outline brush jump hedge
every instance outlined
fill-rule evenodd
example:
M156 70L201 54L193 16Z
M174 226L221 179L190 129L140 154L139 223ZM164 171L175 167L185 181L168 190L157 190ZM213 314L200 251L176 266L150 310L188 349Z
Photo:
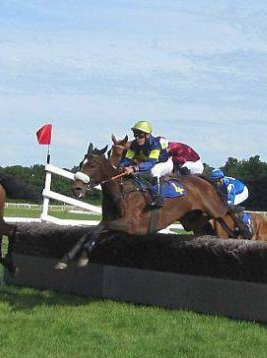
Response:
M83 268L78 268L75 263L71 263L66 271L55 270L54 265L77 241L80 237L88 231L88 227L59 226L54 224L38 223L19 224L14 245L14 259L19 268L19 274L12 278L5 269L3 281L7 284L57 290L57 291L84 295L97 298L108 298L142 304L160 305L166 307L191 309L197 312L222 315L234 318L267 322L267 243L242 240L223 240L210 236L195 237L190 235L156 234L140 237L117 233L103 236L103 240L93 251L90 256L90 264Z

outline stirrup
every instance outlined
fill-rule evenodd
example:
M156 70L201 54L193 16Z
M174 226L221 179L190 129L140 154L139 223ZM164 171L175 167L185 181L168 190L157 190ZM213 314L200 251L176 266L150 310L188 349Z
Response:
M159 208L163 206L164 200L162 197L163 196L157 196L149 205L150 208Z

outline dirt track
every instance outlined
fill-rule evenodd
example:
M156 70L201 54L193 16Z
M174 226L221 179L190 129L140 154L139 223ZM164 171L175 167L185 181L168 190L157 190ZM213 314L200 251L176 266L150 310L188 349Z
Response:
M105 237L100 245L91 253L90 261L96 263L161 271L182 273L257 282L267 282L267 244L262 242L256 242L241 240L222 240L209 236L195 238L187 235L169 235L159 234L142 237L132 237L119 233ZM85 227L60 226L51 224L35 224L19 224L14 248L14 252L20 254L45 257L60 258L73 246L80 237L89 230Z

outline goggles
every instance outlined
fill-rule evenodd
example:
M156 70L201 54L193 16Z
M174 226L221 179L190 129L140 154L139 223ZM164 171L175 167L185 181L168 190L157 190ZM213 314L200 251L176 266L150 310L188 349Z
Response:
M146 133L141 131L134 130L133 133L134 137L137 138L145 138L146 137Z

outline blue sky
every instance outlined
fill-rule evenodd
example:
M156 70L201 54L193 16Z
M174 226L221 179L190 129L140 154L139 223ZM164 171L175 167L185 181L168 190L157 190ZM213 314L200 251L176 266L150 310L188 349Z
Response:
M111 143L110 137L112 133L121 138L126 134L131 135L130 127L139 120L149 120L153 127L155 135L161 135L173 140L189 144L199 152L203 161L212 166L223 166L229 156L242 160L258 154L262 160L267 162L267 119L267 10L265 1L179 0L37 0L24 1L9 0L0 2L0 98L1 146L1 166L20 164L24 166L45 163L46 147L37 144L35 132L46 123L53 123L53 134L51 150L52 163L59 166L71 168L81 160L90 140L99 148Z

